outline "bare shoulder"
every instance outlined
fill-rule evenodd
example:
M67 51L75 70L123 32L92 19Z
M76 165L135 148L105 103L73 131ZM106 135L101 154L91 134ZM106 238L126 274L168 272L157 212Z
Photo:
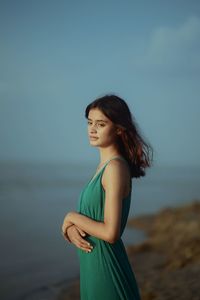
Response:
M130 176L130 171L127 163L124 161L120 159L112 159L107 165L104 171L102 178L102 184L105 190L106 189L114 184L115 188L116 186L120 186L124 191L125 195L128 190L129 190Z

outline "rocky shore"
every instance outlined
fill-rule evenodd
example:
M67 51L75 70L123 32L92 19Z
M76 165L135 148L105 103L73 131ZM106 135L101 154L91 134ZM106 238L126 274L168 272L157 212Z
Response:
M142 300L200 300L200 201L196 200L180 207L172 208L169 207L161 210L157 214L139 216L128 220L127 226L144 230L147 234L147 239L143 242L139 244L126 246L127 253L137 279L139 287L141 292ZM79 280L78 278L67 285L62 291L57 300L76 300L80 299L79 290Z

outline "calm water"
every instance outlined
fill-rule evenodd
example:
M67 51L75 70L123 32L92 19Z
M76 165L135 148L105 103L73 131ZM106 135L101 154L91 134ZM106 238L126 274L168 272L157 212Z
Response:
M60 232L63 219L66 213L72 210L76 210L78 197L81 190L94 174L95 166L49 165L0 164L0 202L1 206L0 215L1 254L0 269L0 300L16 300L20 299L29 300L54 299L63 281L79 275L78 259L75 246L66 242L62 237ZM174 206L200 198L200 168L178 167L154 167L147 171L147 177L133 180L132 200L129 217L155 212L166 206ZM125 244L136 243L144 239L144 234L139 231L126 228L122 238Z

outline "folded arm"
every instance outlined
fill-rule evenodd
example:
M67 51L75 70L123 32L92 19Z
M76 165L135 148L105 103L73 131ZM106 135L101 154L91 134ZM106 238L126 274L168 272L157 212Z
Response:
M104 240L108 240L108 236L106 230L106 225L105 223L100 221L96 221L82 214L72 211L67 214L67 217L68 221L69 221L77 226L90 235L95 236L99 238Z
M127 172L126 168L121 161L113 160L107 166L104 172L103 179L102 183L105 190L105 198L104 217L104 221L97 221L82 214L75 212L69 212L66 216L66 221L69 224L67 225L74 224L90 235L106 241L110 243L113 243L117 241L120 235L121 219L122 201L124 194L125 187L127 183Z

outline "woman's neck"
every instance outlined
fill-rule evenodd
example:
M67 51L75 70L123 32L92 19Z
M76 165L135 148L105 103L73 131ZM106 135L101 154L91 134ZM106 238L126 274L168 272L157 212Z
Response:
M121 154L116 147L110 146L112 147L100 148L100 164L102 164L106 162L108 160L115 156L121 156Z

